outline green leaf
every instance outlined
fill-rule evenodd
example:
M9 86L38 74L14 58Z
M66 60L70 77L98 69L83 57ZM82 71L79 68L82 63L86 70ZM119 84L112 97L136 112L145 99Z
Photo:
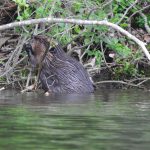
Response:
M74 30L76 33L80 33L81 31L80 27L77 25L75 25Z

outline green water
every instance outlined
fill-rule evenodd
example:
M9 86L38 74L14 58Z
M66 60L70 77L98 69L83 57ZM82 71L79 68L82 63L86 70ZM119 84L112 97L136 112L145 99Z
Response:
M46 97L39 93L31 93L21 94L16 91L4 91L0 92L0 150L72 150L150 150L150 92L146 92L138 90L105 90L101 91L97 91L95 94L82 96L54 96Z

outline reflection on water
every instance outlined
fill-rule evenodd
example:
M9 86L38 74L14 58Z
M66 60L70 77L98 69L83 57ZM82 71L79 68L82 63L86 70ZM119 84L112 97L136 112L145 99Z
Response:
M150 99L149 101L150 93L138 90L103 90L90 95L78 96L73 95L67 96L54 96L46 97L41 93L31 93L21 94L16 91L4 91L0 92L0 150L51 150L49 149L58 150L149 150L150 148Z

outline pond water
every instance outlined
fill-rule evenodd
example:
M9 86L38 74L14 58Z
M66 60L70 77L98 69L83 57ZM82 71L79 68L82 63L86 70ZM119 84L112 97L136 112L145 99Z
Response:
M147 92L139 90L110 90L104 89L90 95L78 96L73 95L67 96L52 96L46 97L40 93L30 93L20 94L19 92L11 90L5 90L0 92L0 150L72 150L150 150L150 92Z

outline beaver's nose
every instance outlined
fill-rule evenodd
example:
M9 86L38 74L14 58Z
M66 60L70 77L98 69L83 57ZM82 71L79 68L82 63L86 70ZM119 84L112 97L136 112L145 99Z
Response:
M25 43L23 46L23 49L27 50L32 49L31 45L29 43Z
M28 55L32 55L30 54L34 55L34 54L31 44L27 43L26 42L23 46L23 48L27 53Z

